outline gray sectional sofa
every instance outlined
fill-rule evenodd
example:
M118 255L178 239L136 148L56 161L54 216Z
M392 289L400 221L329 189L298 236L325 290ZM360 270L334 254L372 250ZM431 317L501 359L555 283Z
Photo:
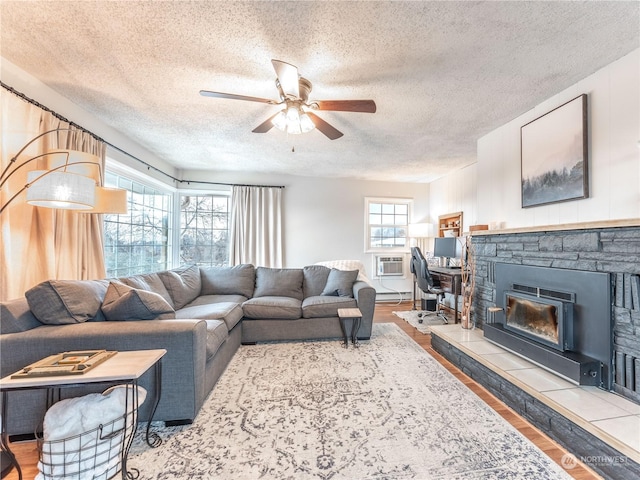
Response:
M358 307L363 315L357 338L368 339L371 334L376 291L360 273L314 265L298 269L277 269L240 265L233 267L185 267L173 270L116 279L85 281L69 281L61 280L44 282L26 292L25 297L0 304L0 374L2 378L46 356L72 350L103 349L119 351L162 348L168 351L162 361L162 393L154 419L170 423L191 423L241 343L333 338L342 337L337 312L338 308ZM45 408L45 394L43 389L10 393L8 403L7 428L10 435L32 434L41 424ZM63 396L76 396L102 389L95 386L64 390ZM151 391L154 380L150 371L141 378L141 385ZM151 401L141 407L140 419L149 418Z

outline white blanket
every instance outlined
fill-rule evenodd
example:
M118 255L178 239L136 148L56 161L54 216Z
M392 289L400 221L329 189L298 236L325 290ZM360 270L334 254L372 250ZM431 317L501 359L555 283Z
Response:
M138 405L134 405L133 386L120 385L108 389L101 394L91 394L81 397L66 399L56 403L46 412L43 428L43 444L41 460L38 464L39 473L34 480L63 480L69 478L80 480L100 478L108 472L115 473L121 458L123 441L132 434L137 407L144 402L147 390L138 386ZM127 413L125 425L125 411Z
M316 264L339 270L343 270L348 271L358 270L359 272L357 279L358 280L364 281L370 284L371 283L366 274L365 268L361 261L351 260L333 260L329 261L316 262Z

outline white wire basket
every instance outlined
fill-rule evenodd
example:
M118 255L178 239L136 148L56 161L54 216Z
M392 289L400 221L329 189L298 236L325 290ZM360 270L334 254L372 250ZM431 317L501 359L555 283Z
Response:
M131 442L137 420L137 409L133 409L115 420L104 423L93 429L83 433L62 439L46 441L38 439L40 454L40 461L38 466L40 473L36 476L36 480L107 480L115 477L126 465L126 458ZM137 477L134 472L127 472L127 476L131 478Z

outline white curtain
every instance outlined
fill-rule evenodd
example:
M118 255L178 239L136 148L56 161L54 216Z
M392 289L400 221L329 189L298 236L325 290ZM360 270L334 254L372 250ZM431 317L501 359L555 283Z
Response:
M103 278L105 273L102 245L102 226L101 215L79 213L31 206L25 202L24 191L0 214L0 300L4 301L22 296L26 290L40 282L50 279L80 279ZM69 128L68 124L62 122L50 113L2 89L1 104L0 129L2 136L0 168L14 170L9 164L11 158L28 142L41 133L58 128ZM16 165L52 148L68 148L94 153L103 163L106 148L105 144L82 132L74 130L47 134L29 146L17 161ZM50 168L47 158L43 158L17 170L0 190L0 205L5 205L26 183L26 175L29 170ZM90 168L90 174L99 181L99 168Z
M232 192L232 201L230 247L230 265L249 263L259 266L278 268L282 267L283 252L282 241L282 229L281 208L282 188L273 187L234 186Z

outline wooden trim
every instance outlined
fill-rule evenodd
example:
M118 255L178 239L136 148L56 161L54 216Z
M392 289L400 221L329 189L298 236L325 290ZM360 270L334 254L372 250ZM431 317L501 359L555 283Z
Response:
M483 230L466 233L464 235L482 236L508 234L525 233L540 233L550 231L577 230L631 227L640 227L640 218L628 219L575 223L559 224L554 225L536 226L522 227L493 230Z

